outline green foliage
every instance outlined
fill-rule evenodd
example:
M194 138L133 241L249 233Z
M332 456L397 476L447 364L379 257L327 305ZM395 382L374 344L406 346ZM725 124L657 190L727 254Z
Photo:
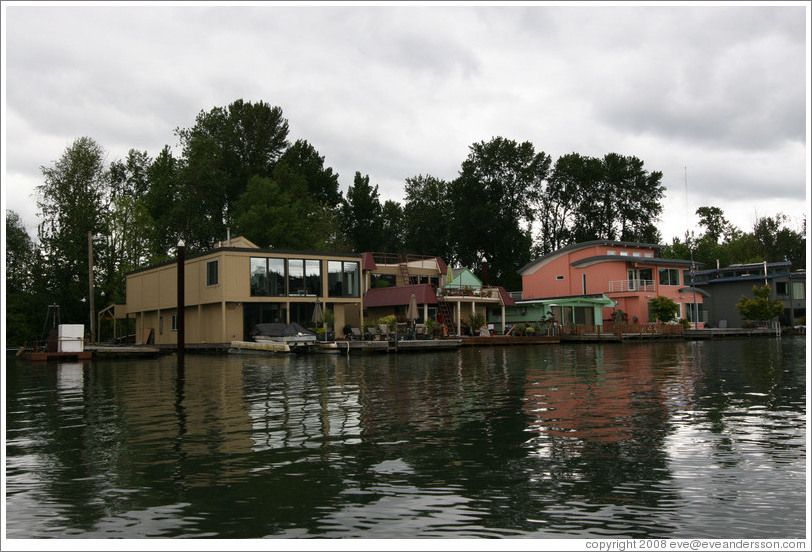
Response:
M433 319L428 317L425 321L426 328L429 335L433 334L434 330L437 326L437 322Z
M805 251L806 243L806 222L804 218L798 231L787 226L791 223L788 217L780 213L773 217L761 217L754 223L753 232L743 232L726 221L721 209L714 207L700 207L696 212L700 217L700 224L707 230L700 236L689 235L685 241L675 237L672 243L661 252L661 257L687 259L693 254L693 258L705 268L715 267L718 261L719 265L724 267L739 263L774 262L789 260L794 268L806 267Z
M743 295L735 305L740 314L745 320L756 321L768 321L782 314L783 312L783 304L780 300L774 299L770 299L771 291L770 286L753 286L753 292L754 298L750 299Z
M201 111L191 129L175 129L183 150L183 161L179 167L177 207L185 217L174 225L179 225L189 251L208 249L212 243L224 236L234 214L234 203L245 192L249 179L255 176L270 178L277 161L287 146L288 122L283 116L281 108L272 106L262 101L254 103L237 100L225 108L217 107L207 112Z
M453 260L453 224L449 215L451 211L451 204L448 192L448 183L428 175L421 175L406 179L404 191L405 199L403 210L403 248L405 252L437 256L449 262Z
M572 153L561 157L556 162L544 193L538 204L538 215L541 231L537 245L538 254L546 254L571 243L600 239L616 239L649 243L659 243L660 237L654 224L662 211L661 201L664 193L661 172L649 172L645 170L643 161L635 157L610 153L600 159Z
M463 321L466 325L470 327L473 332L478 332L481 327L486 324L486 317L484 313L476 312L471 314Z
M323 311L323 324L328 328L332 328L335 322L335 315L333 310L327 309Z
M377 319L376 324L380 325L385 324L389 327L390 331L394 331L396 328L396 319L395 315L387 315Z
M284 152L279 159L279 163L285 163L306 182L307 192L313 202L332 208L340 205L342 197L339 189L338 174L334 173L332 168L324 166L324 158L311 144L304 140L298 140Z
M81 322L90 323L80 300L88 294L89 277L88 252L88 233L94 236L94 256L101 266L105 266L105 257L108 253L103 242L98 236L108 236L109 228L106 223L106 214L110 192L109 174L104 165L105 152L101 146L90 138L81 137L68 146L60 158L50 166L41 168L45 183L37 187L37 202L43 222L39 227L39 240L43 256L37 277L42 288L52 293L52 300L62 306L63 321L77 323ZM103 280L105 275L99 272L98 277Z
M307 193L305 180L285 164L280 164L274 172L274 179L256 176L250 179L246 190L235 203L235 209L239 214L235 217L234 226L236 233L246 237L261 247L285 249L315 249L320 238L313 224L313 216L314 208Z
M489 267L488 283L496 283L511 289L519 289L522 280L515 270L530 260L532 241L528 225L534 220L534 207L541 195L543 182L547 177L551 162L550 157L543 152L537 153L530 142L518 142L499 137L470 146L468 158L462 163L460 175L448 188L453 228L454 260L479 272L483 257L487 259Z
M31 269L35 254L34 245L26 230L20 217L15 211L6 210L5 248L6 262L6 293L30 291L32 284L32 276Z
M380 251L383 244L383 227L382 208L379 197L378 186L372 186L368 175L362 177L360 172L356 172L353 186L349 187L346 198L342 206L342 216L343 230L350 240L356 252L367 252Z
M663 323L667 323L673 321L679 312L679 305L670 298L660 296L654 298L649 301L649 315L651 320L658 320Z

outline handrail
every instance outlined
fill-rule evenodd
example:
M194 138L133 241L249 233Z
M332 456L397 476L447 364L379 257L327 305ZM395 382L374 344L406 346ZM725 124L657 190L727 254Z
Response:
M653 280L633 280L623 279L625 280L609 281L609 293L628 292L638 292L636 291L649 292L656 291L656 287Z

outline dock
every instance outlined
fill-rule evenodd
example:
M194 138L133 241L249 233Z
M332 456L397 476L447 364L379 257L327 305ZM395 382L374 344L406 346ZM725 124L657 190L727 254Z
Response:
M556 344L561 342L559 336L516 336L495 335L491 336L484 336L466 337L462 338L462 346L508 346L525 345Z
M89 361L91 360L93 355L91 351L62 352L44 351L33 351L29 350L18 353L19 358L23 360L40 362L68 360Z
M371 352L388 353L449 350L458 349L461 345L462 339L414 340L404 340L390 341L339 340L332 342L324 342L318 343L315 352L328 353Z

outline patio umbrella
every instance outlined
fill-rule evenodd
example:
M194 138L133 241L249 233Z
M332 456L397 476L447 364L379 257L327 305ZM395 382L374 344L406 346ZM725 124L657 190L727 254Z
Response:
M312 317L312 322L317 325L321 324L323 320L323 315L320 301L317 299L314 309Z
M411 295L410 301L407 312L407 318L414 323L419 317L418 309L417 305L416 296L413 292Z

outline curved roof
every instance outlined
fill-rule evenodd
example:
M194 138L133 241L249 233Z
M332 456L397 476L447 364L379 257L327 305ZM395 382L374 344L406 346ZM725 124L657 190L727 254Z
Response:
M625 247L645 249L660 250L666 246L655 244L609 240L593 240L590 241L571 244L541 257L528 263L519 269L518 273L522 275L539 265L547 262L566 253L600 245L612 247ZM617 255L613 260L617 260Z

